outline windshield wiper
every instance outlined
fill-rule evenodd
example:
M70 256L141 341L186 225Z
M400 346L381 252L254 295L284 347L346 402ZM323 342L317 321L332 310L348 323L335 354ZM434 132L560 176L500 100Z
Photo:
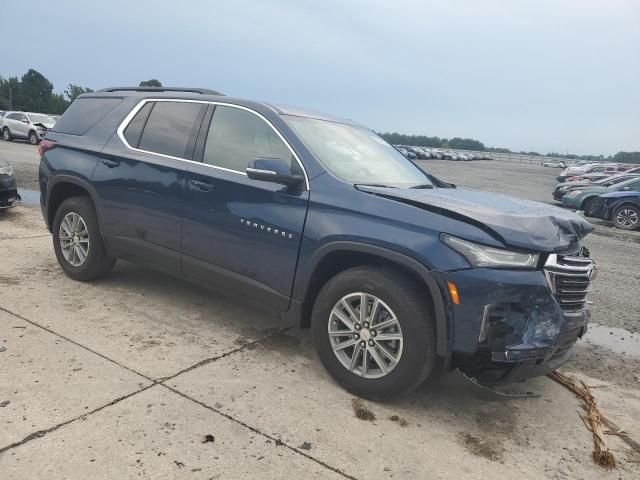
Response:
M433 189L435 185L431 184L420 184L418 185L416 185L409 188L413 189Z

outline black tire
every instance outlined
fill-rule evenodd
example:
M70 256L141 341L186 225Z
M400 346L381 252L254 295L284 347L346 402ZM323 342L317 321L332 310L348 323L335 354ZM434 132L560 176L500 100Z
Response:
M39 143L39 139L35 131L30 131L28 137L28 142L32 145L38 145Z
M597 197L593 197L595 198L590 198L584 201L582 206L585 216L592 217L594 216L595 210L597 206Z
M8 127L5 127L2 131L3 139L6 141L11 141L13 140L13 136L12 136Z
M403 273L388 269L371 266L363 266L350 269L340 273L327 282L318 294L313 309L311 330L313 342L322 363L333 378L347 390L359 396L373 400L385 400L406 395L430 377L439 372L439 364L435 351L435 329L431 311L425 297L424 289L419 288L415 281ZM365 378L350 371L338 359L332 348L328 330L332 309L344 296L356 292L362 292L376 296L390 307L399 321L402 330L403 344L402 352L397 365L389 373L379 378Z
M116 260L107 255L99 229L97 217L94 206L90 198L82 196L69 198L62 202L55 215L53 225L53 245L58 262L69 278L80 281L91 281L107 275L114 267ZM89 243L87 256L81 265L75 266L66 259L62 251L60 239L60 227L65 216L70 213L77 213L82 219L87 227Z
M617 208L613 213L611 219L615 227L624 230L636 230L640 229L640 207L628 203Z

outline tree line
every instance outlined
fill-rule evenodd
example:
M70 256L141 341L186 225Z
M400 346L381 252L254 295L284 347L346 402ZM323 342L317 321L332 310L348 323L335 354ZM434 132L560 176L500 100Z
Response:
M0 110L6 110L27 111L51 114L62 114L80 94L93 92L93 89L70 83L62 93L54 93L52 84L42 73L30 68L22 77L12 77L4 78L0 75ZM152 79L140 82L140 86L161 87L161 82L156 79Z
M52 114L62 114L75 98L84 93L94 92L94 90L74 84L68 84L66 89L61 93L54 93L53 84L43 75L34 69L30 69L21 78L15 77L4 78L0 75L0 110L6 110L29 111ZM480 141L475 139L455 137L449 139L422 135L408 135L394 132L379 134L386 140L395 145L402 145L421 146L433 148L448 148L462 150L483 151L501 153L517 153L535 156L543 156L537 152L513 152L507 148L487 147ZM589 155L562 154L551 152L546 155L555 157L580 160L604 160L625 163L640 163L640 152L621 152L608 157ZM140 87L162 87L162 83L157 78L139 82Z

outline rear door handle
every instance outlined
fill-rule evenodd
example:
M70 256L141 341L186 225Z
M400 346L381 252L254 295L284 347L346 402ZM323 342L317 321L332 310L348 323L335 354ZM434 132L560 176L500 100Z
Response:
M196 189L204 192L208 192L214 190L214 185L212 184L193 179L191 179L190 181L189 179L189 184Z
M119 161L108 159L102 159L102 163L107 166L107 167L112 168L119 166Z

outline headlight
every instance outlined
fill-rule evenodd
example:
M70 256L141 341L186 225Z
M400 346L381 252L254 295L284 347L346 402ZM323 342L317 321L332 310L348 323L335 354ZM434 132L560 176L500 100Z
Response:
M451 248L462 255L469 263L472 267L512 268L534 268L538 265L539 255L531 253L522 253L488 247L447 235L442 235L442 241Z
M8 166L0 167L0 174L9 175L13 175L13 169L11 165L6 165Z

